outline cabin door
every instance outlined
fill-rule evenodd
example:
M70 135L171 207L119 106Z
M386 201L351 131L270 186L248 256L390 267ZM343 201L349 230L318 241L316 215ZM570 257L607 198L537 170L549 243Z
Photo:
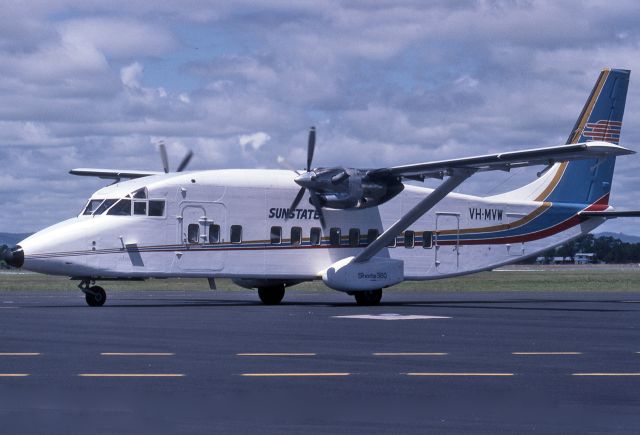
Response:
M184 247L179 254L178 263L179 268L183 270L205 272L222 270L224 266L225 253L224 248L224 234L226 234L226 209L223 204L210 202L182 202L181 207L181 213L178 217L179 223L179 244Z
M459 239L459 214L455 213L436 213L436 231L434 235L435 259L435 264L437 272L443 274L455 273L458 269L459 265L460 248Z

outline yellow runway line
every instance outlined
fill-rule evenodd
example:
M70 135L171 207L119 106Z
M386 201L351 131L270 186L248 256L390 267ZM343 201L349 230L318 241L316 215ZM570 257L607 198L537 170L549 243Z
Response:
M100 378L171 378L184 377L184 374L160 373L83 373L78 375L79 377Z
M106 356L174 356L176 353L164 352L103 352L99 355Z
M352 373L347 373L335 372L333 373L330 372L326 373L244 373L240 375L246 377L339 377L350 376Z
M238 353L235 355L240 356L281 356L285 357L292 356L315 356L318 354L314 353Z
M372 354L375 356L445 356L449 353L440 352L377 352Z
M492 373L470 372L411 372L405 374L408 376L439 377L504 377L513 376L513 373Z
M3 356L38 356L42 354L38 352L37 352L0 352L0 357Z
M22 373L0 373L0 378L5 377L25 377L30 376L30 374Z
M572 373L572 376L593 377L614 377L618 376L625 377L633 377L640 376L640 373L629 372L627 373Z
M523 355L527 356L546 355L580 355L583 353L581 352L512 352L513 355Z

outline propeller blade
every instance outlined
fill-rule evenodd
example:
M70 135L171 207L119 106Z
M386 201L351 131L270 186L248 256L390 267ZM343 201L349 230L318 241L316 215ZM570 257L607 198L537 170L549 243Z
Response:
M310 202L314 207L316 211L319 215L321 226L324 230L325 226L325 221L324 216L321 205L321 201L320 199L314 191L310 190Z
M305 192L306 188L302 187L299 191L294 200L289 208L289 212L284 220L288 220L289 216L289 213L291 213L291 211L296 209L300 202Z
M316 134L315 127L311 127L309 132L308 143L307 164L306 168L307 172L310 172L311 168L311 163L312 163L315 146Z
M190 161L193 156L193 153L190 149L183 159L177 169L177 172L181 172L186 168Z
M163 165L163 168L165 173L169 173L169 165L167 152L165 144L161 141L159 144L159 149Z

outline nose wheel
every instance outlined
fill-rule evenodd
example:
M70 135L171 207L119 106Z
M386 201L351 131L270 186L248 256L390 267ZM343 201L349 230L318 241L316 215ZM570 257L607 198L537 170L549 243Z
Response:
M79 286L82 291L85 295L86 303L90 306L94 307L98 307L104 305L106 298L106 294L105 290L101 287L96 285L90 287L90 282L85 280L80 283Z
M382 296L382 289L375 290L363 291L354 292L353 294L355 298L357 305L364 306L374 306L379 304L381 300Z

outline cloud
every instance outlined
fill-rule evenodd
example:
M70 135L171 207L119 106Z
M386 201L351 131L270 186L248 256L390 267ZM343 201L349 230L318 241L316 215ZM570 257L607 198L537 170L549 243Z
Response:
M260 149L266 142L270 140L270 136L264 132L258 132L253 134L247 135L241 135L239 138L239 143L243 150L249 145L255 150Z

